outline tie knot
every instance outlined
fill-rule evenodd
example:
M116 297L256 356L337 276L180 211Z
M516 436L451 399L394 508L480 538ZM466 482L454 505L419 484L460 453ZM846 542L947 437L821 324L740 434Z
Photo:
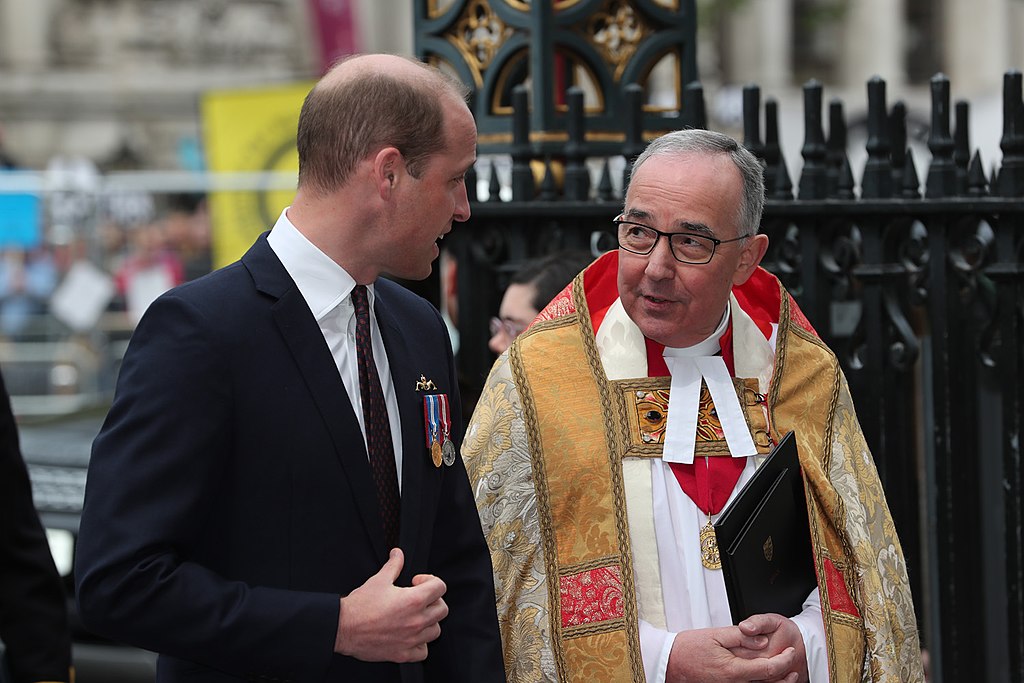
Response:
M365 285L357 284L352 291L351 295L354 308L357 317L368 317L368 297L367 290Z

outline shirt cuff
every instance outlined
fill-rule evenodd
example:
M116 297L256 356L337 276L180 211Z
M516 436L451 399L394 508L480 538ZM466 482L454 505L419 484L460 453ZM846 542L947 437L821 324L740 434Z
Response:
M665 683L667 674L667 668L676 633L659 629L644 620L639 620L639 632L641 651L646 679L647 683Z
M829 677L825 634L820 602L820 593L816 587L809 595L803 606L801 613L791 618L800 631L805 649L809 678L810 683L829 683Z

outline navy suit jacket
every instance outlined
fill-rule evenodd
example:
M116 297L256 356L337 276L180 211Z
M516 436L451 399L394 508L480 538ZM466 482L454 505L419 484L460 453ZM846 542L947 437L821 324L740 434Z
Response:
M361 585L388 560L365 444L353 408L320 329L301 294L263 235L239 262L165 294L152 304L136 329L121 368L114 402L93 448L76 562L78 600L84 623L97 632L161 653L157 681L291 680L296 681L504 681L489 556L461 457L451 466L434 467L424 438L423 393L415 389L421 374L450 397L456 447L461 446L461 412L450 340L438 312L427 301L384 279L377 280L375 310L387 352L400 409L403 452L400 545L407 559L397 585L409 585L413 575L431 572L446 582L449 612L425 662L413 664L367 663L333 654L340 598Z

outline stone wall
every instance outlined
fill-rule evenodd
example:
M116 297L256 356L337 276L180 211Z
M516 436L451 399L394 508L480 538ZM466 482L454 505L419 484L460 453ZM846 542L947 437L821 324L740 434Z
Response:
M103 167L181 169L189 164L189 152L199 141L198 103L204 90L274 84L315 77L316 67L305 1L295 0L0 0L0 124L4 129L4 149L23 166L40 169L55 155L82 155Z

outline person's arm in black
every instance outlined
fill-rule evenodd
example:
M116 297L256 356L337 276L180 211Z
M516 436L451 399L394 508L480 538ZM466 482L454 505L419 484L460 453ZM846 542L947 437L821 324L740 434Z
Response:
M71 662L71 650L66 597L48 545L44 530L34 507L28 473L20 451L18 432L6 388L0 376L0 639L5 643L7 663L13 683L29 683L37 681L68 681Z

